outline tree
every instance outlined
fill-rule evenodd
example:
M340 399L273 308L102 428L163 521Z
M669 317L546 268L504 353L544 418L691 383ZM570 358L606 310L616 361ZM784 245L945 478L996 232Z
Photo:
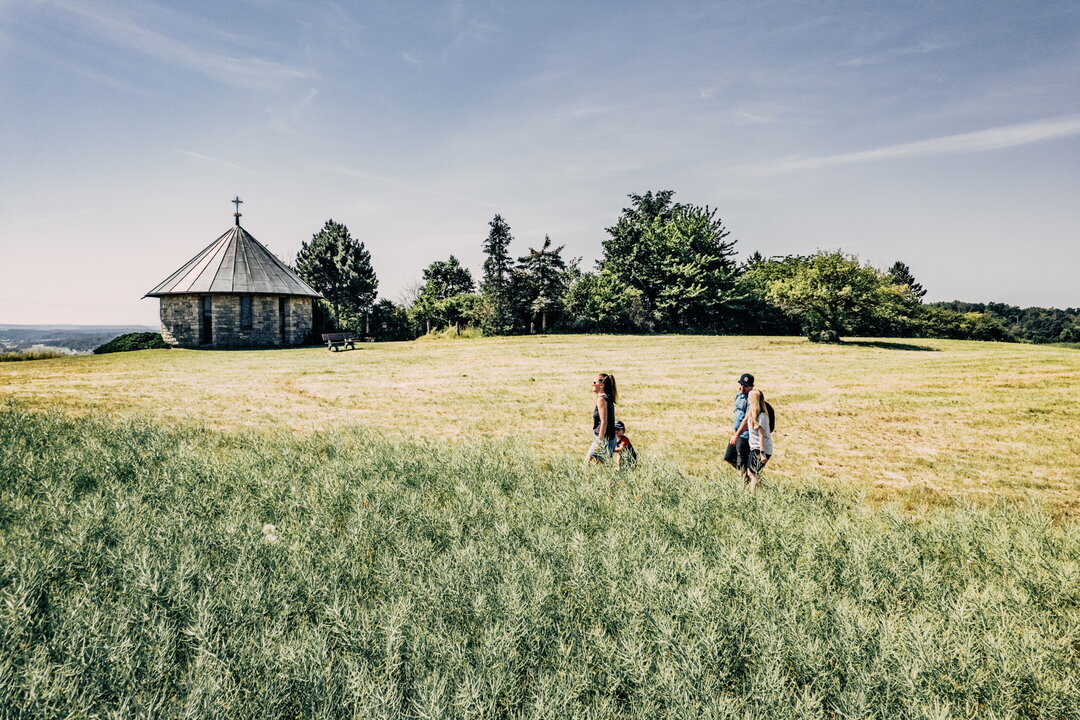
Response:
M483 244L483 250L487 257L484 262L481 289L482 294L496 294L503 293L509 285L513 264L509 251L509 246L513 239L509 224L497 213L489 224L490 232Z
M423 283L410 311L412 316L430 332L433 326L445 326L451 324L458 324L463 318L462 310L465 306L460 302L448 302L457 296L472 294L475 288L475 283L469 270L463 267L455 256L451 255L448 261L435 261L423 270ZM467 307L471 311L476 303L471 300Z
M402 306L384 298L375 303L371 312L371 332L378 340L408 340L414 337L410 330L407 310Z
M662 329L718 329L738 298L735 285L738 271L734 258L734 242L726 239L730 233L711 208L672 203L673 191L662 191L655 194L631 195L633 206L625 209L616 225L607 229L610 237L605 241L601 267L641 293L646 309Z
M650 328L641 297L641 291L629 286L610 272L602 271L598 273L583 273L571 282L564 298L564 307L570 327L578 331L597 332L630 332Z
M560 306L565 287L565 279L566 264L561 257L561 253L565 246L552 249L550 236L545 235L545 241L540 251L529 247L529 254L518 259L530 323L530 333L534 328L533 321L538 314L541 320L541 333L546 332L548 313L554 311Z
M895 316L903 299L901 288L892 284L886 276L872 267L861 265L855 257L836 252L818 252L800 265L788 277L779 277L768 282L767 296L770 301L799 318L809 339L821 342L838 342L841 335L856 333L861 325L870 325Z
M798 269L810 260L806 257L794 255L765 258L756 251L747 259L736 282L736 295L734 320L727 329L731 331L750 334L785 335L798 334L803 326L799 320L769 299L768 288L770 282L793 276Z
M483 245L486 258L483 267L483 278L481 284L483 303L481 324L485 332L492 334L505 334L513 330L512 288L513 264L509 251L509 246L513 239L509 226L501 216L497 214L489 224L490 232Z
M905 294L910 304L917 305L922 303L922 298L926 295L926 291L922 285L916 281L909 268L906 264L898 260L889 269L886 274L892 284L902 286L906 288Z
M311 241L303 243L297 255L295 265L298 275L307 282L329 302L335 317L339 322L344 311L366 319L376 296L378 281L371 263L370 253L365 249L364 244L353 239L346 226L335 222L331 219L327 221L322 229L312 237Z
M624 210L615 225L606 229L609 238L603 241L603 256L600 262L600 270L606 270L622 280L628 285L641 291L644 301L650 310L662 284L662 279L657 276L658 248L644 241L645 229L656 222L662 223L670 217L676 206L671 202L675 191L665 190L655 193L647 191L644 195L630 194L632 205Z

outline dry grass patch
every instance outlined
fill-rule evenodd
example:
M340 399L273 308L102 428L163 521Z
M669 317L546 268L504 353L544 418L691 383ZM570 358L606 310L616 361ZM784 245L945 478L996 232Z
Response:
M306 431L354 423L392 433L419 434L438 442L465 438L521 436L543 456L584 453L590 434L591 377L598 369L616 374L621 396L617 411L642 453L667 456L702 477L717 477L737 375L749 370L778 410L777 456L771 474L776 483L841 483L866 488L873 499L905 498L917 504L949 497L1034 497L1075 512L1080 503L1080 353L1068 347L946 341L863 341L833 346L815 345L796 338L669 336L544 336L364 345L354 352L331 353L315 348L268 351L154 351L12 363L0 367L0 396L36 408L54 408L77 414L101 410L221 428L252 427Z

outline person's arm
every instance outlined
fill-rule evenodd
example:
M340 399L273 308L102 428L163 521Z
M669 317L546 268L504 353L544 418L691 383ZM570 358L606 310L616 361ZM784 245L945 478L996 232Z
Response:
M747 430L748 420L748 415L744 415L744 417L742 421L729 441L729 445L735 445L739 436Z
M597 396L597 408L599 412L600 422L598 430L598 437L607 440L607 406L608 400L601 396Z

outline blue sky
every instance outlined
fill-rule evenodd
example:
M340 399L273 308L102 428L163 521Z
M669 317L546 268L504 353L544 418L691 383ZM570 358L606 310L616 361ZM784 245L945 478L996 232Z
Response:
M264 0L168 3L145 0L0 0L0 323L156 323L158 302L140 296L232 225L230 198L241 195L244 227L286 260L330 218L345 223L372 253L383 296L398 300L429 262L455 254L478 273L489 220L500 212L513 227L516 256L542 244L545 233L590 268L629 193L672 188L680 201L717 207L741 254L773 255L842 248L881 268L903 259L929 291L928 298L1080 307L1080 2L635 2L303 2Z

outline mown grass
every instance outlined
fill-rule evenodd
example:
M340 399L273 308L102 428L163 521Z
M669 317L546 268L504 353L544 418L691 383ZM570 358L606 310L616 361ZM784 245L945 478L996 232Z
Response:
M615 373L621 391L618 414L641 453L668 458L689 472L704 476L717 473L729 426L736 377L752 371L779 414L773 476L790 485L846 485L864 489L873 501L903 500L914 507L962 499L1035 498L1068 513L1080 508L1080 353L1064 347L935 340L858 340L839 345L815 345L798 338L661 336L546 336L361 344L356 351L332 353L316 348L264 351L147 351L0 366L0 398L14 398L29 407L152 417L172 423L197 423L228 430L241 427L308 432L352 425L394 432L421 432L434 442L456 442L462 438L521 438L541 457L584 453L589 441L592 401L590 381L598 370Z
M747 496L731 477L709 481L650 457L633 473L581 468L576 455L537 459L517 441L446 444L389 438L353 427L313 433L234 431L23 411L9 406L0 413L0 709L2 718L567 718L950 718L1076 718L1080 704L1080 525L1068 518L1053 519L1039 505L957 506L918 518L894 506L872 508L851 491L777 485L757 497ZM276 525L276 544L264 540L267 523Z

